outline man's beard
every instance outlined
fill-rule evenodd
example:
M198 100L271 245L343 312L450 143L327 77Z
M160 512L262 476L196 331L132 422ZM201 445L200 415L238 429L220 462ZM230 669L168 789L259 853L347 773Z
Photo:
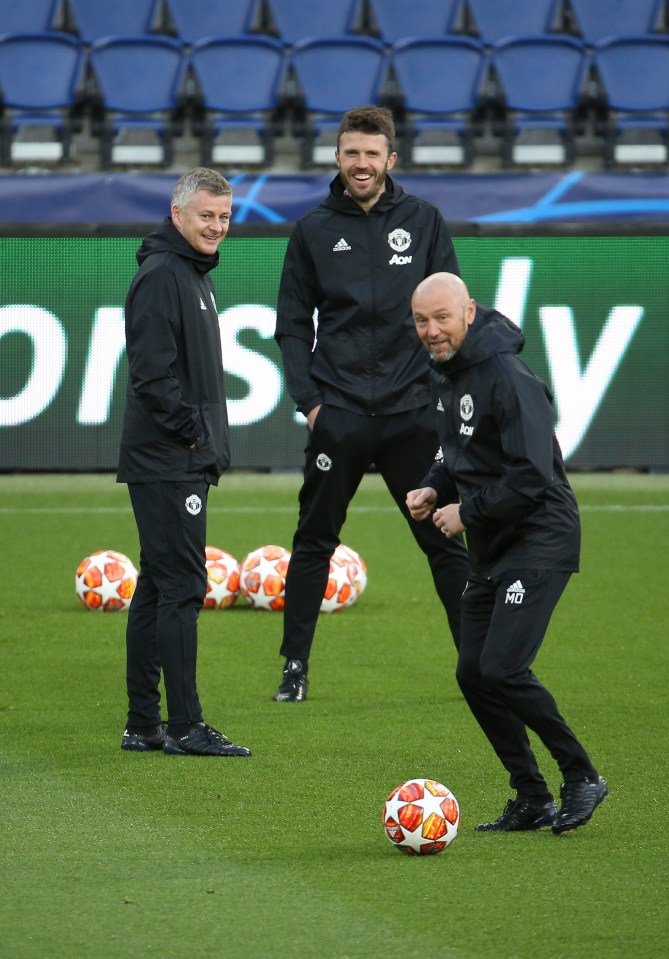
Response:
M450 361L458 352L458 348L454 347L450 347L446 354L438 356L430 350L429 351L430 357L436 362L442 363Z

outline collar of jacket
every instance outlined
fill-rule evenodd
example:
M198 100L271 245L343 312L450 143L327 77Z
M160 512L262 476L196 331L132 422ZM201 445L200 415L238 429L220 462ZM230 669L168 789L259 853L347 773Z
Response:
M430 359L429 364L432 368L443 375L454 376L464 370L483 362L492 356L501 353L511 353L518 354L522 352L525 341L522 331L509 319L494 309L477 303L475 319L469 328L459 349L451 359L443 362Z
M204 275L218 265L219 259L219 251L213 254L205 254L198 251L190 244L176 228L173 223L171 217L167 216L159 227L145 238L137 253L137 261L141 265L147 257L154 253L165 252L171 252L191 261L198 273Z

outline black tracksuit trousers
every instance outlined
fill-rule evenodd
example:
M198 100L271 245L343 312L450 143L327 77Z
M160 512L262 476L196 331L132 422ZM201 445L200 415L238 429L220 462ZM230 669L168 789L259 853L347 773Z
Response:
M339 535L345 520L348 506L368 468L374 463L409 525L416 541L427 557L438 595L445 608L456 647L459 641L460 597L467 581L468 563L466 550L460 537L448 539L439 532L431 520L416 522L410 518L405 502L407 491L417 488L432 464L438 447L431 406L391 415L372 416L351 412L335 406L323 404L308 439L303 484L299 496L299 516L287 578L283 641L280 652L288 658L308 662L321 603L327 583L330 557L339 543Z
M560 714L555 700L530 669L544 638L552 613L570 578L569 572L531 569L514 569L488 579L471 574L461 604L461 641L456 676L469 707L510 776L510 786L522 797L549 798L552 794L539 768L528 738L527 728L535 733L557 762L565 783L598 776L585 750Z
M207 482L187 482L129 483L129 492L138 529L140 545L140 567L137 587L130 606L126 634L127 664L128 726L150 726L161 722L159 682L162 670L169 726L173 726L202 721L202 714L196 686L197 622L206 591L206 570L205 566Z

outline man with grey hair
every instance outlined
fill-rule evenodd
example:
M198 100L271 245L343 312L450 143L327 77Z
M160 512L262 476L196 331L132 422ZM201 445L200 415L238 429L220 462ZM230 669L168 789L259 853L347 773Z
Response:
M229 442L218 314L209 272L219 263L219 247L229 230L232 202L231 184L216 171L198 167L182 176L173 190L170 216L144 240L137 254L139 268L126 298L125 315L129 376L117 481L127 483L140 541L140 571L126 630L128 717L120 748L140 752L159 750L171 755L248 756L250 752L204 722L196 685L197 625L206 590L205 552L207 492L229 465ZM168 722L161 720L159 685L162 671Z

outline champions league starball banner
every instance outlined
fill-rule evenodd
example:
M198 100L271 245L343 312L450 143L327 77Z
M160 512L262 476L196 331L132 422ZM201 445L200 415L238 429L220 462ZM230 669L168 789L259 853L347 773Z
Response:
M618 468L669 469L669 235L659 227L637 225L632 230L553 226L549 232L486 226L451 228L462 274L476 299L497 308L521 326L527 338L523 358L550 385L555 397L556 431L569 468ZM136 270L135 251L153 224L118 228L26 226L0 234L0 471L112 471L116 466L127 376L123 309L126 292ZM221 249L221 263L213 274L220 324L232 436L233 468L272 470L301 468L306 428L286 390L278 347L273 339L278 285L290 226L234 226Z
M665 172L550 172L407 174L396 171L392 175L409 192L434 202L448 222L536 224L574 222L669 221L669 175ZM0 176L0 204L5 222L28 223L154 223L166 215L176 176L165 174L6 174ZM274 225L293 222L322 200L336 171L333 160L332 170L317 174L238 174L228 176L233 189L233 223Z

